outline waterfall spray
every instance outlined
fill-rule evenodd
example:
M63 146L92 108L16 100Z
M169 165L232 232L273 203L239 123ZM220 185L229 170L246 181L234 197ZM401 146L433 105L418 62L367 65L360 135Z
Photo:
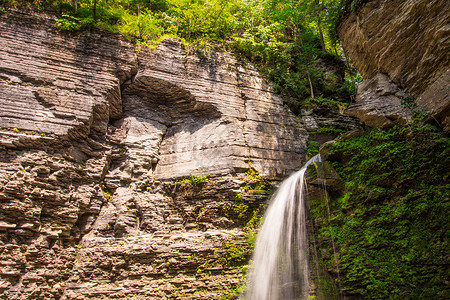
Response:
M249 271L248 289L245 295L246 300L272 300L307 299L309 291L308 246L305 206L305 175L308 164L321 161L320 155L316 155L305 164L301 169L284 180L272 198L264 218L263 224L256 241L252 265Z

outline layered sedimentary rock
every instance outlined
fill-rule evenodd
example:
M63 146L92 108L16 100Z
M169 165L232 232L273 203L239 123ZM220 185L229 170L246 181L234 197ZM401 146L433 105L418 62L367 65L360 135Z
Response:
M244 263L246 234L243 227L267 198L268 192L260 189L252 191L253 178L243 174L252 167L263 176L283 176L299 166L304 158L306 132L252 66L243 64L228 54L213 52L207 57L189 53L176 41L167 41L155 49L138 49L118 36L94 30L77 35L58 32L53 26L55 19L49 15L21 12L0 15L0 299L121 299L134 296L139 299L216 299L238 284L241 274L235 266ZM195 181L195 175L209 176L206 182ZM183 179L191 175L191 181Z
M450 17L450 2L443 0L410 0L406 1L396 0L373 0L368 2L355 14L348 14L338 28L338 33L342 41L344 49L365 80L372 80L378 77L387 75L387 80L396 86L397 90L415 98L417 105L415 109L420 112L430 111L433 118L443 127L450 130L450 96L450 38L448 34L450 27L448 21ZM366 90L367 86L362 86L359 94L368 94L368 97L360 96L358 106L351 108L348 112L359 117L364 121L366 114L369 123L373 120L374 112L373 108L374 99L377 95L377 88L371 92ZM388 119L394 121L401 117L404 121L401 102L384 98L379 100L387 110L379 108L377 114L382 116L380 126Z
M357 117L368 126L372 127L379 126L391 126L394 124L404 124L411 120L411 110L403 105L402 104L402 97L406 99L407 95L385 74L377 73L374 77L363 81L358 88L356 102L347 109L346 113Z
M192 171L222 175L241 171L248 168L248 160L252 161L254 167L265 175L282 174L292 169L292 161L299 161L299 152L305 132L298 128L298 124L293 115L282 104L281 100L271 92L268 85L251 66L245 66L230 55L213 52L210 58L186 54L177 41L162 44L156 51L144 49L139 54L140 68L132 81L126 84L123 93L125 116L139 116L146 122L151 122L157 127L164 139L161 143L159 162L155 170L155 178L170 178L186 176ZM143 112L141 107L148 107Z

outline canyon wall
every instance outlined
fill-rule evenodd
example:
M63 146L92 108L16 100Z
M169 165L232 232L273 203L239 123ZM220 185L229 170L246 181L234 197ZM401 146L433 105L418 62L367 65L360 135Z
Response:
M412 115L425 115L448 131L450 127L450 53L450 23L450 2L443 0L378 0L369 1L360 8L356 14L350 13L344 18L338 28L338 33L346 53L365 80L359 88L357 102L346 112L358 117L369 126L388 125L393 123L409 121Z
M450 129L450 74L449 70L450 30L450 2L434 0L367 0L354 12L349 12L342 20L338 28L343 47L364 80L359 86L356 101L345 112L361 119L367 127L382 126L385 130L353 130L322 146L320 150L324 161L323 170L309 170L308 192L311 217L311 233L313 261L317 257L317 299L449 299L446 261L448 242L443 233L448 231L446 219L448 215L445 205L448 201L448 194L439 192L448 184L448 133ZM439 125L445 132L431 126L408 126L394 128L396 124L414 123L423 125L423 121ZM403 204L408 207L407 212L394 216L390 215ZM414 258L407 257L402 253L414 253ZM420 210L421 206L438 208ZM409 234L399 234L403 230Z
M140 48L113 34L95 30L75 35L56 31L54 17L40 13L12 11L0 16L0 298L5 299L154 299L216 299L235 288L243 275L238 266L247 264L248 225L269 196L271 183L261 177L284 177L304 161L307 133L255 69L228 54L215 51L202 55L187 52L178 41L168 40L155 49Z

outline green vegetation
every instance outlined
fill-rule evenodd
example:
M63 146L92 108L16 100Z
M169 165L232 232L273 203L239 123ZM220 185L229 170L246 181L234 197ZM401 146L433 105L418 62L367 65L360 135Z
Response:
M224 266L235 267L239 269L242 275L238 283L234 284L233 288L229 290L223 295L219 298L222 300L231 299L238 299L240 294L244 292L246 288L246 274L248 267L248 263L253 251L256 239L256 234L254 230L249 230L246 232L247 238L244 245L240 245L232 244L227 244L226 247L227 249L225 255L220 259L220 263Z
M104 183L104 182L99 183L101 184L101 188L104 196L105 196L106 199L110 199L110 193L108 189Z
M431 111L430 111L426 109L422 106L417 104L414 97L413 97L409 95L406 95L398 97L401 99L401 105L402 107L410 110L412 115L413 121L414 122L420 122L424 120L430 115Z
M241 285L236 285L236 287L228 291L227 292L225 295L221 295L220 300L230 300L239 299L239 295L241 295L245 290L245 285L243 284L239 284Z
M188 179L187 179L191 184L195 185L200 186L206 183L208 180L207 176L200 174L196 175L192 174L191 173Z
M166 191L171 192L174 186L175 186L180 183L183 184L187 184L191 185L196 188L202 188L208 181L208 177L205 175L200 174L196 175L194 174L190 174L190 176L185 178L183 178L176 180L171 183L165 183L164 182L163 187ZM147 186L147 192L151 191L151 187L150 190Z
M312 157L319 153L319 146L320 146L318 142L310 140L308 140L307 143L307 155L308 157Z
M312 135L326 134L329 135L339 135L347 131L344 131L346 130L336 128L331 126L324 126L326 127L321 127L316 130L312 132L309 133Z
M260 207L251 209L253 215L249 215L249 204L245 200L246 194L250 192L261 195L265 198L272 190L272 186L263 178L259 174L251 165L251 162L249 162L249 169L245 172L246 176L244 179L244 184L240 187L240 191L235 197L234 205L232 209L237 214L238 219L245 219L249 220L245 223L245 227L250 228L257 228L260 224L263 213L264 207L262 204Z
M348 103L343 103L339 101L319 96L320 97L312 98L307 98L305 101L305 106L319 106L324 107L335 110L343 110L348 107ZM351 92L356 94L356 88L355 90Z
M432 125L413 125L409 127L396 127L386 130L375 128L360 137L335 143L329 159L345 184L345 194L330 201L331 213L329 225L324 201L315 199L311 201L312 216L318 221L318 230L317 234L318 248L322 249L322 262L326 269L333 269L337 273L330 236L334 239L338 252L341 286L346 293L357 293L368 299L448 299L450 295L448 287L448 253L449 207L450 185L449 181L450 149L450 139Z
M208 57L214 48L219 48L251 61L273 81L275 91L284 96L287 105L296 113L300 113L300 107L305 104L338 106L349 102L351 97L355 92L355 85L358 81L356 72L346 63L335 32L335 28L340 16L347 11L346 7L356 7L365 1L358 0L324 0L320 1L306 0L162 0L80 0L76 1L58 0L0 0L3 8L18 5L27 5L54 12L58 18L56 25L59 29L74 32L99 28L121 34L136 43L149 46L155 46L163 40L170 37L181 40L187 48L198 50Z
M186 183L191 184L191 185L200 187L204 185L208 180L207 176L201 174L197 175L191 174L190 175L189 177L176 180L171 184L168 185L170 189L170 187L177 184L178 183Z

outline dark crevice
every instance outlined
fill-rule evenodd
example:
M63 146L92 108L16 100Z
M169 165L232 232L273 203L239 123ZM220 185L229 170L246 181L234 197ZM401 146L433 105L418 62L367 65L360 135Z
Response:
M250 156L250 147L248 141L248 133L246 133L246 129L245 128L246 124L244 123L248 120L247 111L247 103L249 99L249 98L244 92L242 89L242 85L243 83L241 79L242 79L240 75L239 68L240 64L239 63L235 65L236 69L236 80L240 96L243 101L244 107L244 118L239 118L239 119L242 123L242 131L244 139L245 147L247 151L246 156L246 163L250 163L252 160ZM246 171L245 169L243 173Z

